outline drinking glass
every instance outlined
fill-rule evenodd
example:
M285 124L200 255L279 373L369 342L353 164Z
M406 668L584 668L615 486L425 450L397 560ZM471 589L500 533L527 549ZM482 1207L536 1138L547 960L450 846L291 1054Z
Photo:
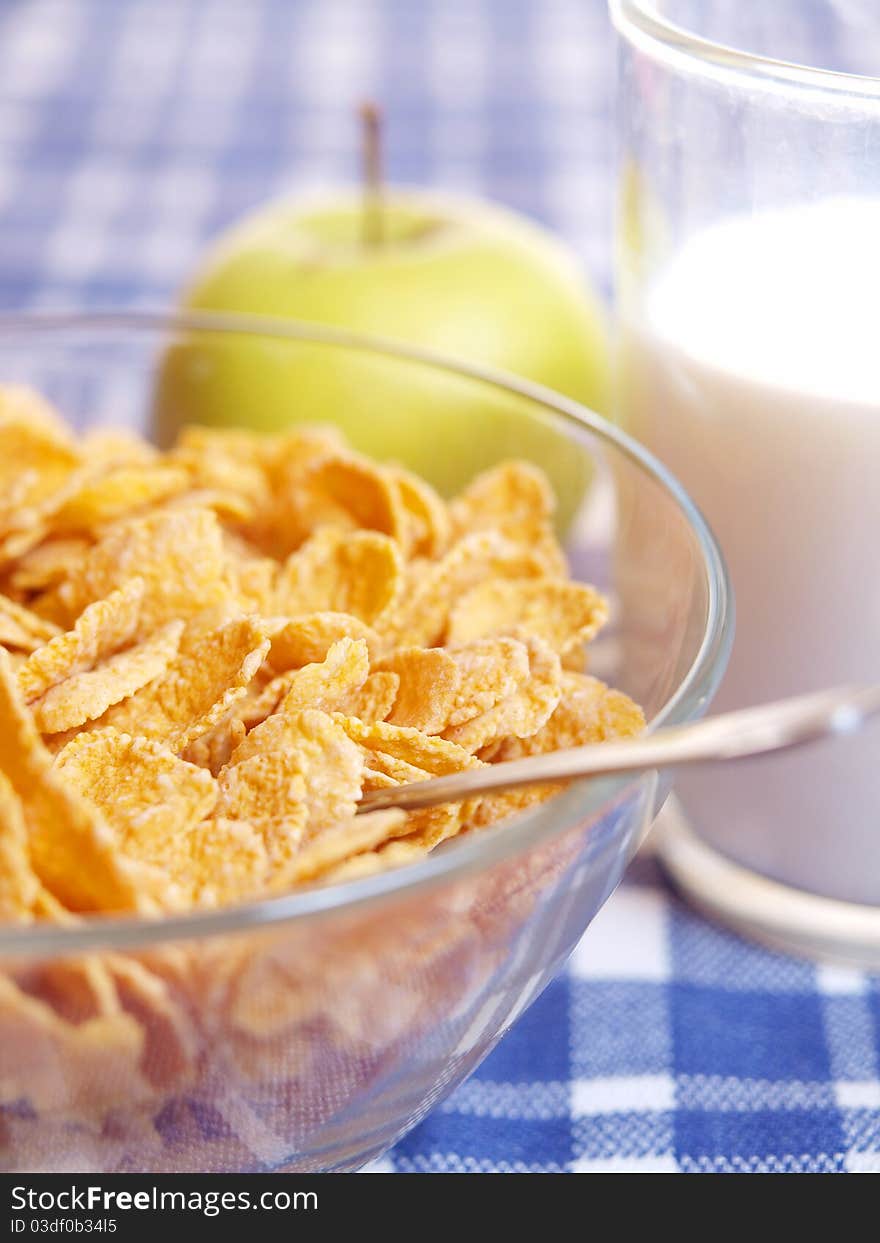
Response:
M880 87L880 7L858 0L659 0L610 0L619 36L621 148L617 261L620 357L619 417L682 481L716 533L730 567L737 604L737 641L715 706L722 711L825 685L876 680L880 669L880 372L875 328L880 285ZM677 784L685 817L666 829L662 849L673 874L702 905L775 943L808 951L880 963L880 769L877 732L784 758L683 774Z

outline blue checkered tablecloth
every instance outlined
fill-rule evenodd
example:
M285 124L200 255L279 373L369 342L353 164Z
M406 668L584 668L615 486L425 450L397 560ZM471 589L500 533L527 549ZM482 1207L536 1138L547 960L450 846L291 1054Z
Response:
M168 303L206 240L267 195L350 179L356 164L353 106L365 94L382 100L390 121L388 160L390 177L490 195L542 219L570 239L604 290L609 284L614 51L603 0L0 0L0 308ZM550 987L472 1078L375 1168L388 1171L791 1170L880 1170L880 985L860 972L810 966L759 950L705 923L675 900L649 858L638 863L587 933L565 976Z

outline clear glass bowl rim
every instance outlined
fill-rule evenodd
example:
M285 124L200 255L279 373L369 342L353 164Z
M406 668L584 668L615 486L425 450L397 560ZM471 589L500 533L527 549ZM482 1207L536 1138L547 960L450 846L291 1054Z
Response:
M656 57L687 63L694 69L701 68L713 75L744 75L793 88L840 92L847 95L880 100L880 77L833 70L753 53L708 39L672 22L660 14L653 0L608 0L611 19L617 30L628 42L647 49Z
M321 325L255 316L197 312L121 311L0 313L0 348L8 339L95 332L129 333L133 336L193 332L297 341L356 350L418 364L530 401L610 444L660 485L682 512L697 540L707 580L707 624L698 653L680 686L651 723L649 729L686 723L700 717L722 677L733 639L734 618L733 597L723 556L703 516L671 473L626 433L576 402L531 381L445 357L427 349ZM363 906L407 898L424 889L471 876L566 831L580 820L600 816L642 779L627 776L577 781L550 802L472 836L455 840L421 862L363 879L221 909L152 918L125 916L91 917L76 925L35 924L0 928L0 956L46 956L112 949L142 949L165 942L233 933L346 913Z

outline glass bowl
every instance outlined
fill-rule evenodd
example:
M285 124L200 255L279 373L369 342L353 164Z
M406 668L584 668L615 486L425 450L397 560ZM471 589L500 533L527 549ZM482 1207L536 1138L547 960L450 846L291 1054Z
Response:
M618 881L666 793L657 773L577 783L538 808L444 846L416 865L364 879L219 911L157 920L122 918L0 928L0 1166L7 1171L350 1171L382 1153L466 1077L554 976ZM651 727L690 721L704 712L723 671L732 635L732 607L720 554L705 524L677 483L644 450L599 417L536 386L438 359L413 349L305 325L199 314L176 317L133 313L0 318L0 382L31 383L75 422L167 427L169 412L198 414L209 401L220 419L245 422L273 412L341 423L357 447L395 457L447 491L495 460L524 456L545 467L561 496L560 531L576 577L596 583L613 599L612 624L590 651L591 670L632 695L645 709ZM98 988L96 965L106 967L115 987Z

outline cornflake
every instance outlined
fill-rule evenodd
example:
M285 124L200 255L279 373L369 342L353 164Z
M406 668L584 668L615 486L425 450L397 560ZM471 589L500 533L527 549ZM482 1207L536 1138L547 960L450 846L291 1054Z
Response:
M129 433L103 429L76 436L47 402L25 388L0 389L0 920L73 922L90 912L183 910L251 900L306 884L340 883L416 860L452 836L492 823L554 794L549 787L410 812L355 814L362 794L543 750L635 734L645 722L633 701L583 672L586 647L607 619L607 603L594 587L571 581L554 529L555 496L544 474L528 462L508 461L484 472L450 503L399 463L378 463L350 449L336 429L300 426L275 437L191 427L164 453ZM16 1013L37 1047L58 1049L77 1067L71 1092L95 1091L94 1039L116 1049L117 1068L145 1091L183 1081L193 1059L193 1036L170 992L175 970L108 958L79 972L37 973L8 982L0 1010Z
M171 750L158 742L109 730L81 733L61 750L55 760L56 771L100 811L115 838L120 855L146 865L157 873L154 896L160 903L171 894L171 905L182 905L174 900L173 889L181 867L178 856L188 848L187 838L213 811L219 792L213 776L204 769L179 759Z

